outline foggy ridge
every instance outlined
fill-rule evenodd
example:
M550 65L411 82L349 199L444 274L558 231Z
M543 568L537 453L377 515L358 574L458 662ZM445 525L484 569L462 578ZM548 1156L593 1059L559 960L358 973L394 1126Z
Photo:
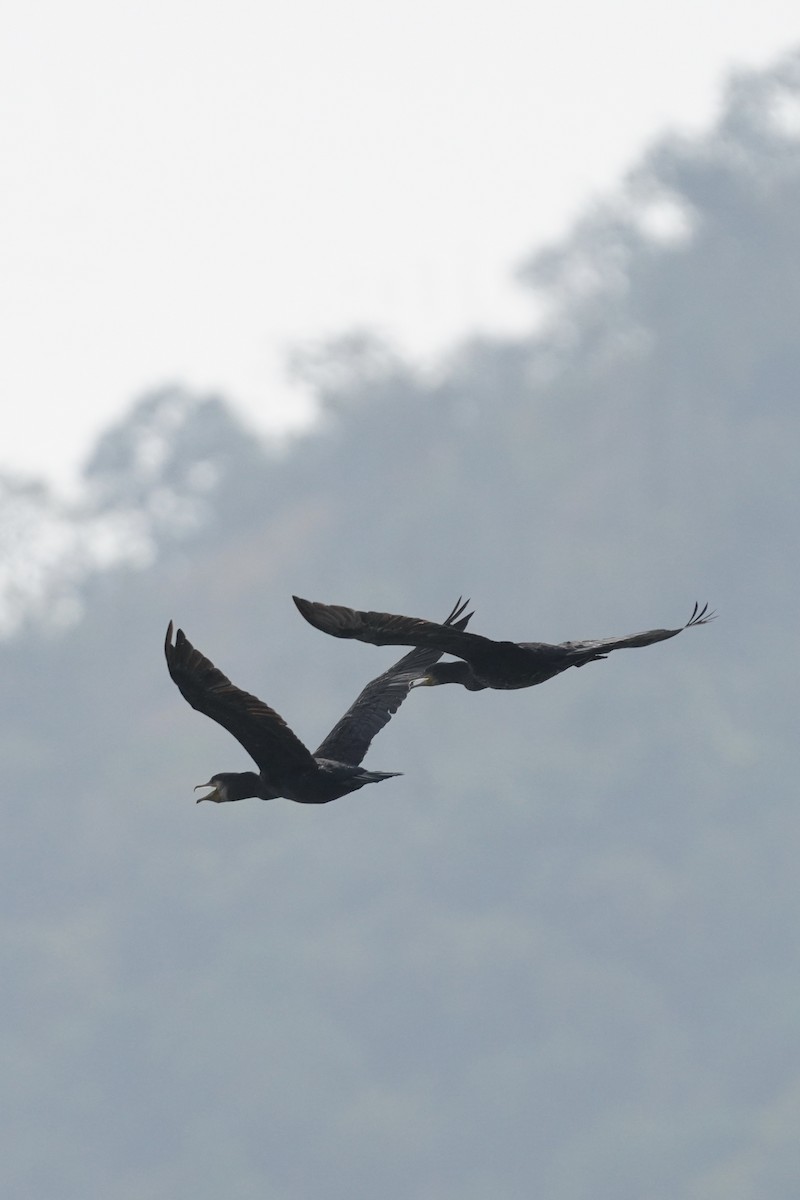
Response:
M241 427L221 398L156 389L101 439L71 508L34 483L5 479L0 500L4 807L3 1021L8 1120L0 1176L14 1197L300 1197L464 1200L537 1195L553 1200L795 1199L800 1100L796 741L800 176L800 57L789 56L771 70L734 79L717 126L702 138L660 140L607 203L587 214L568 239L524 263L520 277L547 300L549 318L531 338L464 342L432 381L375 338L353 335L325 349L312 364L321 420L279 452ZM405 775L318 810L279 801L195 807L192 786L217 771L251 767L237 743L186 705L168 677L160 645L170 618L237 683L271 703L312 747L393 652L327 639L297 619L290 595L438 618L463 594L473 599L473 630L495 637L557 641L681 624L697 599L720 610L715 624L509 696L420 688L376 740L364 765Z

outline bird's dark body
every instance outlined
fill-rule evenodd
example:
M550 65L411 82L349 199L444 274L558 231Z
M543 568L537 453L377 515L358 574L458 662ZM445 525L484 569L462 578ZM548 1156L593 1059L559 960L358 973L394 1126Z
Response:
M217 773L209 782L214 791L202 798L224 803L248 798L272 799L282 797L304 804L324 804L371 784L396 776L398 772L369 771L360 765L375 735L385 726L403 702L416 679L438 661L441 652L429 647L413 650L368 684L312 755L277 712L256 697L238 688L178 630L172 643L173 625L170 621L165 641L165 654L170 675L189 704L227 729L252 757L260 771ZM466 605L459 600L441 628L465 627L472 614L463 615Z
M282 797L303 804L325 804L358 790L367 784L374 783L399 775L399 772L382 772L366 770L359 765L352 765L315 757L313 768L296 775L272 771L261 772L258 796L262 799L273 799Z
M622 637L567 642L559 644L497 641L459 629L420 619L324 604L293 597L299 611L315 627L333 636L357 640L377 645L409 645L434 649L457 657L460 661L433 664L417 682L432 685L457 683L474 692L486 689L513 690L538 685L571 668L603 659L613 650L646 646L675 636L687 628L707 623L715 615L696 604L688 622L680 628L651 630Z
M499 690L516 690L542 683L576 664L572 656L560 646L537 643L516 643L502 641L493 643L491 651L483 651L478 647L471 655L463 685L470 690L482 690L489 688ZM440 664L445 667L459 664Z

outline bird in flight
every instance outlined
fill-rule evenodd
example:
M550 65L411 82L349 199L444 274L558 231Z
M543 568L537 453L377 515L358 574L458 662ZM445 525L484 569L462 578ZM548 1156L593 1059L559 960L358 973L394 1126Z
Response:
M506 690L524 688L540 684L572 667L603 659L613 650L645 646L674 637L685 629L705 624L717 615L696 604L689 620L680 628L652 630L619 638L573 641L557 644L497 641L458 628L421 619L312 602L295 596L294 602L305 619L318 629L333 636L374 644L424 647L454 656L461 661L434 663L414 681L414 686L456 683L473 692L489 688Z
M215 665L193 646L179 628L173 643L173 622L169 623L165 640L165 653L169 674L188 703L224 727L238 740L260 769L256 771L218 773L196 788L207 787L212 790L198 799L220 803L252 798L270 799L282 797L304 804L324 804L362 787L401 774L366 770L360 766L375 735L386 725L404 701L413 682L438 662L441 652L431 647L416 648L368 684L312 755L277 712L256 697L236 687ZM463 615L468 603L459 600L441 627L464 629L472 614Z

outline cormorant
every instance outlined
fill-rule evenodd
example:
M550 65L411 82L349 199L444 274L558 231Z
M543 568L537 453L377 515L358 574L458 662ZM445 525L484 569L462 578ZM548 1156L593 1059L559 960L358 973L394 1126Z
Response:
M266 800L281 797L308 804L324 804L373 782L377 782L401 773L364 770L360 765L375 735L386 725L406 697L413 681L433 666L442 653L430 647L413 649L385 672L369 682L313 755L275 711L256 697L239 689L194 646L179 628L173 645L173 625L170 621L165 640L165 654L170 675L189 704L227 729L253 758L260 771L216 773L204 786L213 789L197 801L229 802L255 797ZM464 628L472 614L462 615L468 603L459 600L441 628Z
M426 620L375 612L367 612L305 600L295 596L294 601L304 618L317 628L333 636L379 645L408 645L428 648L455 656L462 661L433 664L413 685L461 684L470 691L523 688L539 684L569 669L604 658L614 649L645 646L674 637L684 629L708 623L716 614L696 604L688 622L680 628L668 630L652 630L619 638L565 642L556 644L498 641Z

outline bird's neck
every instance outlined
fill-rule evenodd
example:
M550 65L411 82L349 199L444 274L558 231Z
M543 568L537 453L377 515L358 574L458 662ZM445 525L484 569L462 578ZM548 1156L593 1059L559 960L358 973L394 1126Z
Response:
M250 771L237 773L226 773L221 777L223 781L220 792L224 802L231 802L260 796L262 789L262 781L259 774Z

